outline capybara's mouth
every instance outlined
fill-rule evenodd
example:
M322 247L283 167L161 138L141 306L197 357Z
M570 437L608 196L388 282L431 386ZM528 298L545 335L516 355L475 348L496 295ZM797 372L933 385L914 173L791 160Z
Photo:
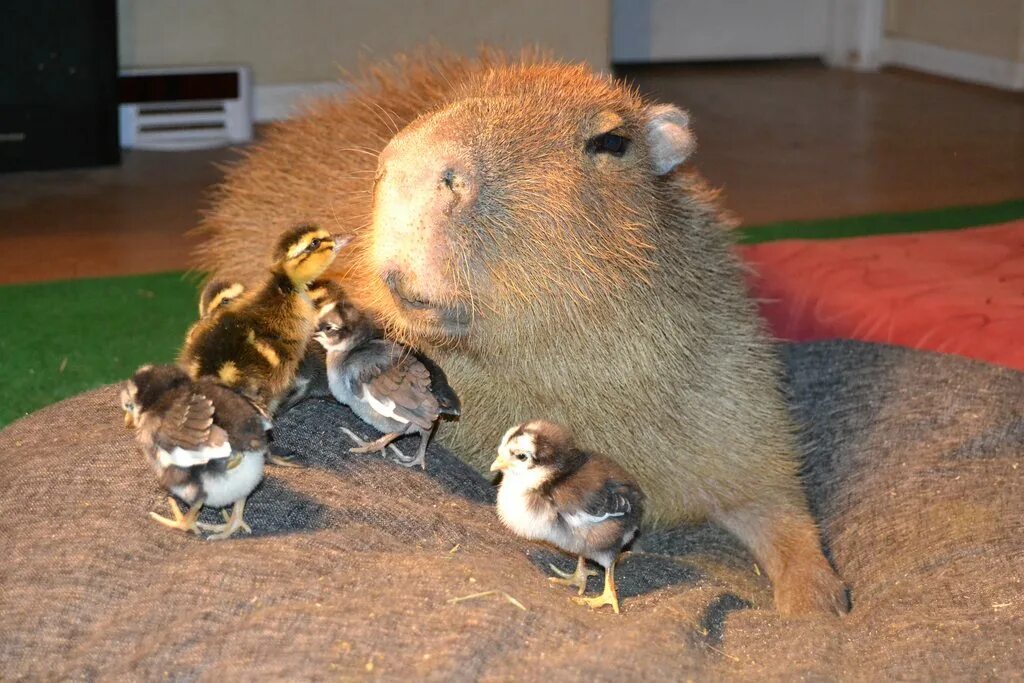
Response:
M418 321L439 327L449 336L461 336L467 333L471 318L470 312L464 304L438 303L426 299L409 289L404 278L399 274L392 271L385 275L383 279L399 309L406 315Z

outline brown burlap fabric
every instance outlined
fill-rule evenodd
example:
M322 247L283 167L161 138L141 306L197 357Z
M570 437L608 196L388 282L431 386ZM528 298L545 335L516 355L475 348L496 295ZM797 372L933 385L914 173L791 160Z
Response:
M150 509L166 513L166 504L121 420L114 388L101 389L45 409L0 432L0 678L351 679L666 679L705 678L854 680L1017 677L1024 665L1024 421L1024 379L1019 373L957 358L847 341L798 346L787 352L794 407L811 443L807 483L836 565L852 587L854 610L847 618L783 621L772 610L769 584L735 541L710 526L647 533L619 572L624 614L593 613L568 601L567 589L548 585L546 562L572 565L568 557L509 537L493 514L491 485L441 448L430 449L428 471L407 470L373 456L350 456L342 424L368 436L347 410L323 400L307 401L285 417L276 430L281 445L300 454L308 470L272 469L247 508L254 535L216 544L169 531L146 519ZM453 604L452 599L489 591L495 592Z

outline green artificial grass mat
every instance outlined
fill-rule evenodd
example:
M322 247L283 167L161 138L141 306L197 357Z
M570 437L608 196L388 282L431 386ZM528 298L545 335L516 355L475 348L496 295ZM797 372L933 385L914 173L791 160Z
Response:
M738 229L738 243L743 244L753 244L788 239L832 239L890 234L961 229L1001 223L1024 218L1024 200L1014 200L990 205L956 207L909 213L878 214L825 220L780 222L758 226L743 227Z
M160 274L0 286L0 427L48 404L98 386L126 379L142 364L173 361L189 325L197 318L197 278L194 274L168 273Z
M188 327L196 318L198 274L165 273L158 274L0 286L0 427L50 403L102 385L127 379L139 365L173 361ZM963 207L902 214L887 214L817 221L779 223L739 229L739 243L748 244L785 239L821 239L967 228L1024 218L1024 199L987 206Z

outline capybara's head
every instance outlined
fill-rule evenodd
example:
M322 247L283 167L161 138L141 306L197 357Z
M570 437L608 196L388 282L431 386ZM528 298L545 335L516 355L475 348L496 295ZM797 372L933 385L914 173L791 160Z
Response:
M649 104L625 86L581 67L539 64L501 66L471 76L445 104L418 117L393 137L380 154L373 190L372 224L366 256L379 281L375 307L387 325L401 336L470 345L544 324L544 319L524 325L522 318L550 316L552 310L570 314L578 302L601 301L628 282L643 279L650 267L651 237L672 195L664 179L691 155L695 145L686 114L674 106Z

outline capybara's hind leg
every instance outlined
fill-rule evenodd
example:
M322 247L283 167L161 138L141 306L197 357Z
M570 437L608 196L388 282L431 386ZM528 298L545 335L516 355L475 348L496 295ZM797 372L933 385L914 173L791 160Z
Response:
M752 505L715 514L714 521L736 535L748 548L766 571L773 584L776 609L784 616L800 616L827 613L841 614L850 610L846 586L823 555L818 528L810 514L798 507L766 507L762 505Z

